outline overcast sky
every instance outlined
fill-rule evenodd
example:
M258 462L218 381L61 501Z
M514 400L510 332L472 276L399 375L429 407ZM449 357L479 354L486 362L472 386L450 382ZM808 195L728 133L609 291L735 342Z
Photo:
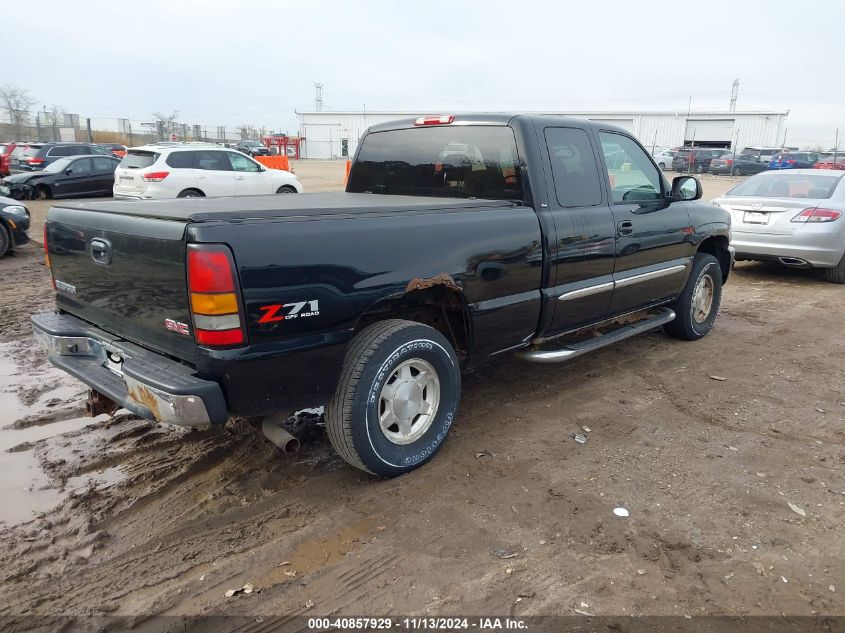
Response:
M40 106L56 104L82 116L150 120L150 112L180 110L182 122L210 125L247 123L296 132L295 110L314 110L314 81L323 82L324 109L441 111L460 110L611 110L629 108L687 111L690 96L693 109L728 108L732 80L740 78L738 109L789 110L787 143L832 145L835 126L845 137L845 85L841 51L845 9L844 0L741 2L616 1L500 2L496 0L446 2L275 0L219 2L204 0L41 1L37 3L5 2L2 13L4 62L0 68L0 81L28 89Z

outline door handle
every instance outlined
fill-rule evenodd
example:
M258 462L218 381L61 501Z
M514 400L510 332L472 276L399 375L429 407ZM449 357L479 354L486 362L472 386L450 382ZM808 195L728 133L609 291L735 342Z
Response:
M627 220L623 221L617 223L617 229L618 235L622 236L633 235L633 222Z
M239 176L235 178L237 179L235 180L245 180L245 177L241 176Z

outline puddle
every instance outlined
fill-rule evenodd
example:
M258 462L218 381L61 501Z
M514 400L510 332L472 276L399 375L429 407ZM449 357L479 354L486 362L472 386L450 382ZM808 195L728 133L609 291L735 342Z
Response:
M0 523L14 524L29 520L34 514L52 509L72 490L93 485L98 487L111 485L121 478L120 470L114 467L68 480L64 493L55 488L39 465L34 449L27 445L104 421L109 417L105 415L94 418L86 417L53 421L20 429L8 428L15 422L28 416L50 414L53 407L84 396L85 386L45 362L38 364L31 372L19 367L12 354L14 346L3 343L0 347L0 472L4 473L0 481ZM22 389L36 395L30 404L23 403L17 395Z

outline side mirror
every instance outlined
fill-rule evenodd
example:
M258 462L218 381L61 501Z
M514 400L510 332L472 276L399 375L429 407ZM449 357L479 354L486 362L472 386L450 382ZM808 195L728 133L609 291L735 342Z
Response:
M698 179L692 176L678 176L673 179L672 183L671 196L676 199L684 201L691 200L697 200L701 198L703 194L703 189L701 184Z
M68 168L64 170L65 175L69 175L73 173L73 169L72 168Z

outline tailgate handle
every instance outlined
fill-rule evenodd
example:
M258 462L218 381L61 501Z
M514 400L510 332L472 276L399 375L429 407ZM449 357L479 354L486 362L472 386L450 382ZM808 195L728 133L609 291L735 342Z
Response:
M108 265L112 262L112 247L110 243L107 239L99 238L95 238L90 241L90 251L92 260L97 264Z

